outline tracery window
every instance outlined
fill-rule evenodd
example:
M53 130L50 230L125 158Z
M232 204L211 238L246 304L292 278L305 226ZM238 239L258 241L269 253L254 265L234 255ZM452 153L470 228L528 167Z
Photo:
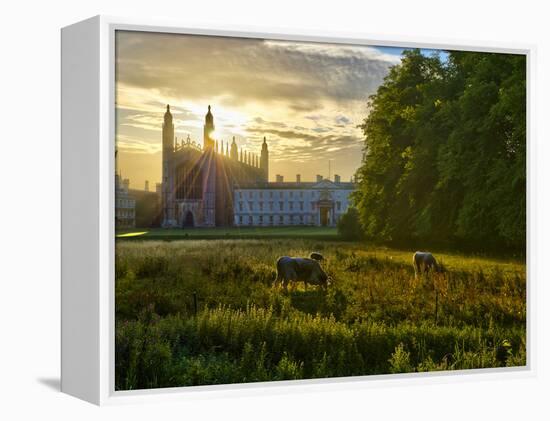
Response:
M190 167L186 165L180 165L176 171L176 198L181 200L196 199L202 199L202 174L198 166Z

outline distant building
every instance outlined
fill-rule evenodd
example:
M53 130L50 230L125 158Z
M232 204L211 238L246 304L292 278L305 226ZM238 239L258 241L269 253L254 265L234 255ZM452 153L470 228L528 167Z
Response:
M298 225L321 226L335 226L340 218L347 210L349 206L349 194L354 191L354 184L350 183L332 182L326 179L322 179L318 182L276 182L260 188L254 186L248 187L235 187L234 192L234 201L236 205L234 215L234 226L279 226Z
M172 115L168 104L164 117L162 132L162 227L202 226L200 227L229 226L233 225L233 189L235 185L255 183L259 185L268 183L268 151L265 137L262 147L260 159L248 151L239 150L234 137L229 149L228 142L219 144L212 136L215 128L210 106L205 117L203 147L192 141L189 137L180 144L175 139Z
M131 228L135 227L135 199L129 194L129 179L122 179L118 171L118 150L115 150L115 225L116 229L127 228Z
M209 105L205 120L202 147L188 138L180 143L175 136L172 115L168 104L162 128L162 182L155 187L160 193L162 227L264 226L301 225L334 226L349 206L349 195L355 188L353 183L341 183L338 175L333 182L317 175L316 182L303 182L299 173L295 182L284 182L283 175L276 175L276 182L269 182L269 154L267 142L264 136L260 157L238 147L234 137L231 144L217 141L213 138L214 128L214 118Z

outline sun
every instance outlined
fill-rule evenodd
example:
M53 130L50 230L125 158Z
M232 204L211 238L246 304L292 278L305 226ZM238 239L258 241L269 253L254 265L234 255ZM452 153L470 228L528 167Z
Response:
M212 140L219 140L221 134L218 130L214 130L210 132L209 135Z

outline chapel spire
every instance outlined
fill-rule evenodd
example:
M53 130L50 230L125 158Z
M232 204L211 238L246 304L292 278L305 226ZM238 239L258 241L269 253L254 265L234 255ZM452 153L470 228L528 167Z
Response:
M212 106L208 105L208 111L206 115L205 114L204 135L203 139L204 145L205 150L209 149L213 149L215 147L215 143L213 137L214 132L215 128L213 116L211 112L211 107Z
M263 142L261 151L260 164L260 168L262 171L263 178L266 183L269 179L269 156L268 147L266 139L264 135Z

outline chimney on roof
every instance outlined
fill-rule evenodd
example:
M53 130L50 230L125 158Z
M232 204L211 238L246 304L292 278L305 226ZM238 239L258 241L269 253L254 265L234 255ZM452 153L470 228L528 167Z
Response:
M276 182L278 183L282 183L284 179L285 178L281 175L277 174L276 177Z
M323 180L323 176L318 174L316 177L316 182L321 182Z
M145 183L144 190L148 192L149 190L149 181L147 180L145 180Z
M335 174L334 178L334 182L337 184L339 184L341 181L341 177L339 175Z
M298 174L296 176L296 183L301 183L301 176L302 175Z

